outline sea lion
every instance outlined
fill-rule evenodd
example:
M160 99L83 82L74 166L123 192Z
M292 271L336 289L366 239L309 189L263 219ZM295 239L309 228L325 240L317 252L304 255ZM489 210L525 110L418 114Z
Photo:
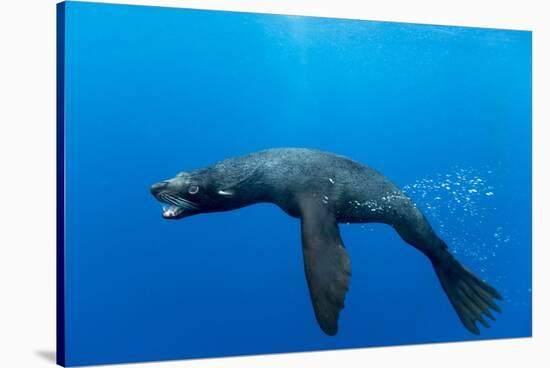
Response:
M162 216L167 219L178 219L197 214L233 210L261 202L275 203L287 214L301 220L301 234L305 273L316 318L322 330L329 335L335 335L338 330L338 319L340 311L344 306L344 300L351 274L350 261L340 236L338 223L384 223L393 227L403 240L425 254L431 262L442 286L463 325L472 333L480 334L476 321L487 327L483 314L494 320L490 310L501 311L492 299L501 299L500 294L491 286L477 277L458 262L449 251L445 242L438 237L420 210L400 189L384 176L369 167L345 157L317 150L301 148L276 148L253 153L245 156L224 160L203 169L181 173L171 179L154 184L150 190L157 200L166 204Z

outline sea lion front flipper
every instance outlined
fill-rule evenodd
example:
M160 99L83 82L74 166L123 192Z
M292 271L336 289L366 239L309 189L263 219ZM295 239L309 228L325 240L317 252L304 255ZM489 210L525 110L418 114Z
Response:
M301 231L305 273L316 318L322 330L329 335L336 335L338 328L337 323L340 311L344 306L344 300L348 287L351 272L350 261L340 236L337 220L334 215L327 207L313 201L302 201L301 206Z

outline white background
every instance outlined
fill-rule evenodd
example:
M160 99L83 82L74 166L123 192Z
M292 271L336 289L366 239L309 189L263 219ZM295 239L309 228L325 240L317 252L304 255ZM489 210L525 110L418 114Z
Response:
M55 0L2 1L0 8L0 286L0 367L52 367L55 353L55 6ZM529 367L546 366L550 363L549 286L549 249L548 222L545 217L549 203L548 161L542 157L550 157L548 140L549 108L549 11L545 9L545 1L465 0L455 1L435 0L323 1L289 0L149 1L130 1L126 3L229 10L234 10L439 24L493 27L533 30L534 52L534 274L533 296L534 300L533 339L527 339L333 351L322 352L140 364L140 367L304 367L385 367L389 366L456 367Z

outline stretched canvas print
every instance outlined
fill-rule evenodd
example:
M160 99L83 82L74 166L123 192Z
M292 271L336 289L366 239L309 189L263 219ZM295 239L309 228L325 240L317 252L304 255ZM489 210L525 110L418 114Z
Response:
M67 366L476 340L531 336L531 32L523 31L441 26L280 15L72 2L58 3L58 363Z

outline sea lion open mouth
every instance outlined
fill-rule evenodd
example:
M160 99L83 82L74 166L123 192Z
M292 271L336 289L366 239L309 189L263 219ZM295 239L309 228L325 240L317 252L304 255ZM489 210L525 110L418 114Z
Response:
M163 206L163 210L162 215L165 219L179 219L191 212L198 210L198 206L192 202L175 195L160 192L154 196L161 202L168 205Z
M166 219L174 219L179 218L180 214L181 216L185 210L184 208L170 205L171 206L163 206L163 211L162 216Z

